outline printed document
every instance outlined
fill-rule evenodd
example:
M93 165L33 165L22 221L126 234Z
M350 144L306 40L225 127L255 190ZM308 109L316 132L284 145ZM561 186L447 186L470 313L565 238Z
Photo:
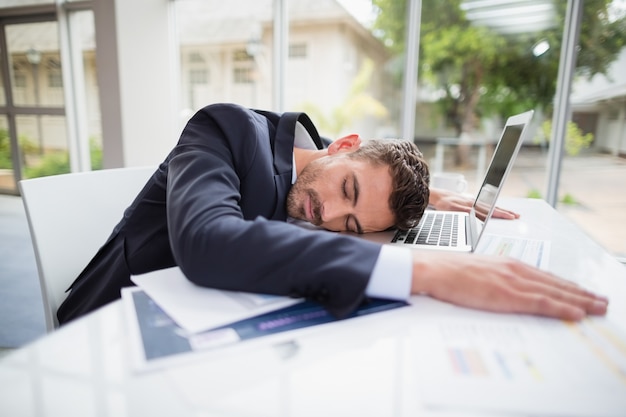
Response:
M213 289L197 286L187 279L177 266L140 275L131 276L131 280L147 294L170 317L182 328L191 333L195 333L275 310L302 302L302 299L269 295L227 291Z
M426 319L411 329L415 356L415 371L419 381L418 390L426 407L442 410L462 410L499 415L510 413L518 415L565 416L624 416L626 411L626 336L606 319L599 317L588 318L579 323L571 323L535 317L494 317L479 319L471 311L466 318L456 317Z
M486 233L482 238L477 248L476 252L486 254L512 257L541 269L547 270L550 256L550 242L545 240L541 240L491 234Z

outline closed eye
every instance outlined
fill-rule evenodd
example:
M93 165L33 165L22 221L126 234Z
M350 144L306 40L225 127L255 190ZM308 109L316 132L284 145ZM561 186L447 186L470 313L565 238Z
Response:
M349 189L348 178L344 178L342 185L342 191L344 198L352 202L353 207L355 207L357 203L359 194L359 189L358 182L354 174L352 177L352 196L350 196L348 191ZM354 233L363 234L363 231L359 221L354 215L350 215L346 217L346 222L345 224L346 230Z
M356 217L352 216L348 216L346 219L346 230L353 233L362 234L364 233Z

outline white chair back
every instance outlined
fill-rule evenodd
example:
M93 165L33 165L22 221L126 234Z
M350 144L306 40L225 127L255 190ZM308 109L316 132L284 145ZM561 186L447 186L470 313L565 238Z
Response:
M27 217L38 269L47 331L51 331L58 327L56 311L66 297L66 290L104 243L117 223L121 220L125 208L129 206L156 168L152 167L131 167L66 174L30 179L20 181L19 185Z

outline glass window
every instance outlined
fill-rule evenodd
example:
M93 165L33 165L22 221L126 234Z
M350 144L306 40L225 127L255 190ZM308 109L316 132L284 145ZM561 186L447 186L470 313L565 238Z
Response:
M300 43L296 44L290 44L289 47L289 52L288 54L289 58L306 58L307 54L307 45L304 43Z
M626 3L622 1L609 2L608 7L601 1L583 2L582 19L576 77L573 83L570 99L571 120L566 131L561 174L559 180L557 209L580 227L598 243L616 255L626 259L626 228L619 226L623 224L623 209L626 205L626 195L623 191L626 178L626 103L626 48L622 47L624 43L624 28L626 24ZM543 134L550 140L551 132L546 125Z
M229 1L229 8L216 0L177 0L174 4L177 35L180 53L181 95L181 106L180 113L183 117L210 103L221 102L234 102L245 106L267 108L271 108L271 73L272 59L271 54L273 18L271 1L239 0ZM200 82L206 75L206 82Z
M12 146L9 134L9 130L7 117L0 115L0 190L14 190L16 186L13 168L12 153Z
M414 109L414 137L404 139L415 141L429 160L432 171L443 170L463 173L468 181L468 192L474 193L482 177L506 117L532 109L536 110L531 133L502 192L504 196L527 197L545 197L549 165L548 151L567 2L544 0L501 2L470 0L421 2L420 36L418 78L412 82L418 86ZM406 42L408 7L407 0L343 0L325 2L287 1L289 42L283 88L285 111L307 111L323 136L333 138L356 131L363 137L400 137L404 110L404 74L407 57ZM243 105L271 109L275 107L273 72L275 68L274 15L271 1L236 0L232 8L218 8L218 1L196 0L178 0L176 6L181 51L204 48L206 60L202 64L210 71L214 85L194 92L194 100L183 100L185 108L221 101L237 102ZM573 105L571 129L576 139L567 144L581 147L577 155L566 154L563 167L578 169L591 160L588 156L609 153L613 158L626 153L624 96L620 74L614 76L606 91L623 94L587 96L592 108ZM619 60L623 34L623 10L615 6L618 2L593 1L584 3L576 77L576 83L590 75L598 76L612 64L624 69L624 61ZM558 209L569 216L574 211L567 201L577 201L580 207L597 206L564 173ZM191 65L189 60L183 51L182 66ZM622 246L626 245L626 234L619 237Z
M22 178L27 178L39 174L50 175L48 169L59 162L58 153L67 153L67 133L65 123L63 90L50 84L50 77L60 73L57 25L55 21L42 21L30 23L11 23L11 19L0 21L6 43L6 60L10 70L8 74L3 73L9 80L3 82L11 86L10 94L5 97L6 101L2 116L4 125L2 129L3 142L8 142L2 146L3 160L9 155L11 162L9 167L5 160L3 169L11 170L12 185L5 181L0 187L3 191L16 192L16 181ZM69 172L62 163L58 173Z
M201 53L197 52L191 52L189 55L189 63L193 64L195 63L199 64L203 64L205 63L205 59L203 57Z
M247 84L252 83L254 79L253 74L253 72L251 68L235 68L234 71L234 82L237 84Z
M419 100L416 107L416 139L431 158L433 170L462 172L468 180L470 192L475 192L506 117L530 109L536 110L532 132L520 153L502 192L502 196L547 198L547 185L551 162L548 148L552 143L552 131L561 45L568 2L537 1L533 2L488 2L464 0L456 2L422 2L422 10ZM626 81L623 41L623 13L607 13L607 1L584 2L573 91L579 90L572 102L571 117L566 130L556 208L612 252L623 255L626 251L626 230L615 231L614 225L619 224L621 215L613 208L626 205L626 199L618 199L623 193L616 192L626 172L620 174L620 135L614 134L625 130L611 127L611 113L624 125L624 94L619 89ZM402 42L402 37L393 37L387 44L396 45ZM432 141L439 144L440 153L432 152ZM391 35L393 24L384 24Z
M7 137L0 146L1 159L11 156L11 166L0 168L13 170L12 177L20 179L90 168L96 169L102 167L101 132L95 53L93 13L82 6L67 8L66 25L59 25L53 7L44 12L39 8L30 9L24 2L20 2L22 15L0 16L0 27L6 47L5 55L8 69L0 72L5 80L1 85L10 85L10 92L1 91L3 125L1 129ZM63 61L83 63L82 67L75 68L70 84L64 79ZM61 31L72 39L70 50L61 52L59 48L59 35ZM5 182L0 187L0 192L18 193L14 182L8 189ZM0 2L0 8L11 6L10 2ZM71 97L70 106L66 108L66 97ZM63 13L64 8L56 10Z
M31 178L66 173L70 172L70 166L67 139L66 121L64 116L18 116L16 119L17 131L22 159L22 178Z
M13 72L14 88L15 86L14 94L18 94L21 92L22 96L23 96L27 86L27 76L25 72L18 66L14 66Z
M0 8L18 7L22 7L34 5L54 4L56 0L0 0Z
M102 130L98 81L98 69L96 61L95 27L93 11L87 10L70 12L69 27L70 37L75 40L72 46L71 54L79 57L78 61L81 65L82 72L79 77L75 77L72 81L73 93L76 97L76 101L78 109L77 118L83 118L84 131L77 132L81 148L86 147L84 157L88 158L92 169L102 169Z
M64 94L49 82L51 76L60 75L60 59L58 43L58 26L56 22L40 22L32 23L6 25L6 32L9 57L13 71L11 82L14 89L13 101L16 106L49 106L62 107L64 103Z
M63 86L61 67L61 65L59 61L53 58L50 58L47 63L47 71L48 87L53 88L62 88Z
M190 70L189 79L190 77L190 83L193 84L207 84L208 82L208 71L204 69L200 69L202 70Z

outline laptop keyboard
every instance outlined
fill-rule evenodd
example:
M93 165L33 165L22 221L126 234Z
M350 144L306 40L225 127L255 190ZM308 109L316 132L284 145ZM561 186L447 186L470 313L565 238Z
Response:
M457 246L458 226L458 221L459 217L452 213L440 213L426 212L417 226L407 231L397 231L392 241L407 244L421 244L437 246Z

